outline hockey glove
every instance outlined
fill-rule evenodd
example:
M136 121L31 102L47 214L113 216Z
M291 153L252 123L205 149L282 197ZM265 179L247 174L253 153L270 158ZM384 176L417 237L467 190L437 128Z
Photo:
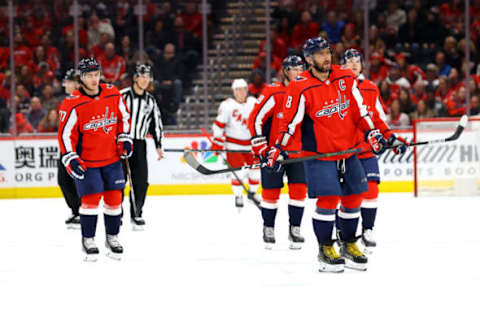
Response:
M75 179L82 180L84 179L86 170L87 168L85 162L80 158L76 152L69 152L63 156L61 160L65 167L67 172L71 177Z
M389 147L391 147L395 154L403 154L407 151L407 146L409 146L409 142L408 142L403 138L396 135L392 133L388 139L387 143Z
M220 138L214 137L212 140L211 150L223 150L225 146L225 144L224 140ZM219 153L220 152L215 152L215 155L218 155Z
M283 166L280 162L287 159L288 158L288 154L286 152L282 151L278 145L277 145L273 147L272 147L268 153L267 163L266 166L267 170L274 172L282 172L283 170Z
M366 141L368 142L372 150L376 155L380 155L384 153L387 148L387 142L383 136L377 128L376 130L372 130L367 132L365 136Z
M268 145L265 136L256 136L251 139L251 144L254 155L260 157L260 159L262 159L266 157L268 150Z
M119 134L117 138L117 152L121 159L126 159L130 158L133 152L133 144L132 140L128 134Z

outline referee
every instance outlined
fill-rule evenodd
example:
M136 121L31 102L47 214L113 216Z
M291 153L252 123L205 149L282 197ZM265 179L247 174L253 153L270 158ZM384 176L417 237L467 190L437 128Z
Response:
M161 145L163 130L160 111L154 98L151 94L146 91L153 78L151 67L145 64L140 64L136 66L132 86L121 90L121 92L131 116L131 130L130 135L133 140L133 154L128 160L131 172L133 187L134 198L130 195L130 212L133 228L141 230L145 224L142 214L148 185L148 171L145 135L150 131L154 140L159 161L164 155ZM135 214L134 202L136 206L137 214Z
M60 187L63 194L65 200L68 206L71 210L72 214L65 222L68 228L80 229L80 222L79 209L81 205L81 201L78 195L73 178L69 176L63 164L59 158L57 165L58 170L57 175L57 182ZM78 73L73 69L69 69L66 73L64 78L62 84L65 90L65 94L62 98L61 101L65 98L73 93L78 87ZM58 102L60 104L63 102Z

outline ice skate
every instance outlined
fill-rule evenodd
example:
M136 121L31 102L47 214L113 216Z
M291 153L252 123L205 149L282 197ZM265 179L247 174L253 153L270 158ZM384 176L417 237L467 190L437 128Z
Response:
M293 250L296 250L301 249L303 244L305 240L303 236L301 235L300 230L300 226L296 226L290 225L289 228L289 236L290 244L289 248Z
M372 254L375 247L376 247L376 243L372 229L364 229L362 235L361 240L363 245L365 246L364 251L367 254Z
M107 256L115 260L120 260L123 253L123 248L118 240L118 235L108 235L107 233L105 245L107 249Z
M263 240L265 244L265 249L271 250L276 241L275 242L274 229L275 228L271 227L264 226L263 229Z
M261 202L261 198L258 194L254 192L248 191L247 194L247 198L256 205L259 206Z
M240 213L244 206L243 196L241 195L237 196L235 196L235 206Z
M139 217L135 217L131 218L132 230L135 231L143 231L145 227L145 221L142 217L138 216Z
M79 229L81 228L80 223L80 216L78 215L71 215L66 221L65 219L65 224L66 224L68 229Z
M94 238L88 238L82 237L82 249L85 255L84 261L90 262L94 262L98 260L99 249L98 248L95 243Z
M319 260L319 272L326 272L339 273L344 272L345 260L338 255L334 247L333 242L328 244L320 244L319 248L318 262Z
M340 250L340 254L345 260L345 266L348 268L357 270L362 271L366 271L367 269L368 258L360 251L355 241L351 242L343 242Z

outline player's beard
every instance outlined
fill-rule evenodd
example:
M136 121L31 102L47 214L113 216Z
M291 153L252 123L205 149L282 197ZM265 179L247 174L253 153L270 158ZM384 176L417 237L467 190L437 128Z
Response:
M330 72L331 68L331 62L327 63L329 64L324 66L323 65L319 65L316 61L313 61L313 68L317 71L321 73L326 73ZM324 63L325 65L325 62Z

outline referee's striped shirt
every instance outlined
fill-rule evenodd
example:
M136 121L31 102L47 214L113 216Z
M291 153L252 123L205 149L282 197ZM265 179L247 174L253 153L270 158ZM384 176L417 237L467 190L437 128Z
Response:
M163 128L160 111L154 98L151 94L146 91L141 95L136 94L132 87L131 87L120 90L131 116L131 128L130 135L133 139L140 140L144 140L148 132L152 135L157 148L161 147L161 142L163 135Z

